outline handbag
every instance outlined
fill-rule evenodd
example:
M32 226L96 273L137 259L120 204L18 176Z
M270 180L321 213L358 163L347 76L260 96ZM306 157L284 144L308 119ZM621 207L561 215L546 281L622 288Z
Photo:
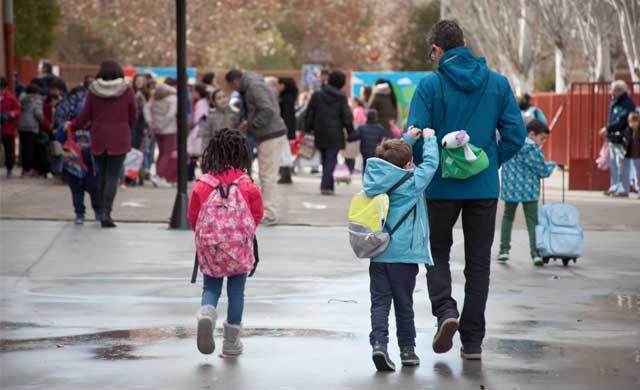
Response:
M483 149L474 145L469 142L468 145L476 158L472 160L468 160L464 154L464 150L462 147L453 149L442 148L440 162L442 177L463 180L476 175L487 169L489 165L489 161L488 157ZM475 113L484 94L489 80L490 75L487 75L482 90L467 117L462 128L466 129L471 119ZM442 123L445 124L447 107L444 95L444 85L439 72L435 72L439 80L441 88L441 98L443 102L443 118Z

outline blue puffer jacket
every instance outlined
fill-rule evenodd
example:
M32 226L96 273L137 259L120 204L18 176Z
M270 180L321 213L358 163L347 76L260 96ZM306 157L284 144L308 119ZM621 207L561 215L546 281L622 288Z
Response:
M447 118L443 117L443 109L442 90L436 73L429 74L421 80L412 99L407 125L422 128L429 127L435 129L439 145L443 136L450 132L458 130L463 126L480 94L488 77L487 85L483 96L466 129L472 144L485 150L490 162L488 169L468 179L443 179L439 168L426 192L427 199L498 199L499 193L498 168L509 159L523 146L526 133L520 110L515 100L508 80L500 74L489 70L484 59L474 56L467 47L457 47L446 52L440 60L438 68L444 87L444 97L446 102ZM414 162L418 164L422 161L416 152L421 146L421 140L414 147ZM496 128L500 134L500 142L496 138Z
M408 217L391 238L389 245L385 251L377 257L372 259L373 262L390 263L411 263L433 265L433 262L429 245L429 228L424 191L431 181L438 166L438 150L435 137L430 137L423 145L421 156L422 163L413 170L413 176L396 190L389 194L390 202L385 232L391 230L398 222L413 206L417 205L415 214ZM405 175L407 171L379 158L370 158L367 162L363 184L365 194L370 197L385 193ZM416 143L414 139L405 134L404 140L412 144Z

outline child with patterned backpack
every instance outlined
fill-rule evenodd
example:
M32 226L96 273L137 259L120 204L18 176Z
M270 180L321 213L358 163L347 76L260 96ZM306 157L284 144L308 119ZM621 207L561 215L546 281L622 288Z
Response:
M227 278L228 311L223 330L224 337L222 351L223 356L237 356L242 353L243 347L240 338L244 299L244 287L249 274L255 267L254 248L255 231L263 216L263 204L261 192L248 175L246 170L249 165L249 156L247 138L238 130L225 128L214 132L202 156L202 167L204 174L195 184L191 194L188 210L188 218L195 231L195 242L199 267L203 274L203 282L202 305L197 315L197 347L202 354L212 354L215 348L213 336L217 314L216 308L221 294L223 280Z
M543 259L537 254L535 228L538 222L538 203L540 192L540 180L550 176L557 164L553 162L545 162L544 155L541 149L549 136L550 131L546 125L537 119L533 119L527 124L526 129L528 134L524 145L516 155L502 166L501 175L501 192L500 197L504 202L504 212L502 220L500 250L498 260L503 263L509 260L509 255L512 226L518 203L522 203L528 232L531 258L535 267L544 265Z

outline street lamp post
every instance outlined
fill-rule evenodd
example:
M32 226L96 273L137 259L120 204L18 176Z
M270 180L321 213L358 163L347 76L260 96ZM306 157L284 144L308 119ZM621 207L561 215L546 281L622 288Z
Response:
M178 106L177 110L178 132L178 180L177 191L170 223L170 228L175 229L189 229L189 224L186 217L188 200L187 191L187 152L186 148L187 130L187 119L186 115L187 93L186 87L187 83L186 66L186 0L176 0L176 34L178 94Z

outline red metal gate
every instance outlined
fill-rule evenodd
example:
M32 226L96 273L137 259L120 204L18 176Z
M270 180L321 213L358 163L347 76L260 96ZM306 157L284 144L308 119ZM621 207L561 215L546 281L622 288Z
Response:
M569 174L569 189L576 190L606 190L609 185L609 172L597 169L595 162L604 141L603 137L598 134L600 129L607 124L608 109L611 102L611 98L609 93L610 83L606 82L597 82L595 83L572 83L570 92L567 96L568 117L567 140L568 162L570 167ZM640 100L640 83L629 83L629 94L637 104Z

